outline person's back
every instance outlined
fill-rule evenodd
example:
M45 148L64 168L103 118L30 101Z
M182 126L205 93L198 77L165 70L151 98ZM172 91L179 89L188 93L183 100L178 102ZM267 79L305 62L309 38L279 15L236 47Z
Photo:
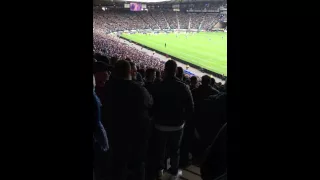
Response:
M178 167L179 169L180 153L180 148L185 122L191 118L193 111L193 101L191 93L187 85L186 85L177 78L175 77L177 66L176 62L172 60L168 60L165 65L165 77L163 81L155 86L153 114L155 122L156 151L155 155L157 160L156 161L156 169L159 170L159 174L161 177L164 167L165 169L165 161L166 147L168 146L170 157L170 162L171 166L170 173L173 176L170 178L175 180L179 178Z
M132 164L135 168L134 172L137 179L142 179L144 176L142 164L144 160L144 156L146 149L148 127L149 125L149 117L148 112L152 104L152 98L145 88L133 81L131 81L131 68L129 62L121 60L116 63L114 71L115 77L106 84L105 91L106 92L105 103L102 108L103 122L106 126L110 135L110 145L113 151L113 171L115 179L120 179L118 180L126 179L127 174L126 171L126 167L128 163Z
M209 76L206 75L202 77L202 83L199 87L192 90L192 94L195 102L195 106L198 106L199 103L202 103L203 100L207 98L211 95L215 95L219 93L219 91L210 86L210 82L211 80Z
M197 109L199 110L197 114L198 115L197 128L199 134L202 141L203 147L207 146L212 143L213 137L215 137L219 129L223 124L227 122L226 113L226 103L227 93L223 92L218 93L220 94L213 95L204 100L200 107Z
M156 91L154 97L154 102L155 102L154 106L155 120L157 124L167 126L181 126L184 122L187 113L193 112L193 102L192 98L191 93L188 87L176 77L167 77L160 83L155 86Z

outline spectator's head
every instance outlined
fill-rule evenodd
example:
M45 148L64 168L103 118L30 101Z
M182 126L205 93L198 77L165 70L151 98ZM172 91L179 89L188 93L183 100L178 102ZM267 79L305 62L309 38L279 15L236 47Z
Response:
M130 80L132 79L131 74L131 67L129 62L125 60L121 60L117 61L115 65L114 72L115 78L119 79Z
M155 69L151 68L148 68L146 71L146 81L149 82L154 82L154 81L156 77L156 73Z
M172 60L168 60L165 64L165 76L168 77L174 77L176 74L177 68L177 64L176 62Z
M183 68L181 67L177 67L177 75L176 73L177 78L180 78L178 79L183 80L184 74Z
M209 86L211 81L211 79L208 75L204 75L203 77L202 75L202 79L201 82L203 86Z
M94 62L93 71L96 81L96 86L101 87L103 87L105 83L105 82L109 80L108 65L106 63L99 61L95 63Z
M132 80L137 80L137 68L134 62L130 61L129 64L130 62L131 70L131 74Z
M197 86L198 84L198 78L195 76L193 76L190 78L191 82L191 86Z
M216 83L214 78L211 78L211 82L210 85L212 86L216 85L214 84Z

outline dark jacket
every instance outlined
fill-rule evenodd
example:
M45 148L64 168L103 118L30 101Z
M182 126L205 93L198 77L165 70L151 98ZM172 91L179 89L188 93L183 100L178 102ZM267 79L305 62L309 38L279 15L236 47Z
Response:
M111 140L116 140L117 138L118 144L121 140L134 142L141 141L145 140L150 120L148 111L151 107L153 103L152 98L146 89L140 85L133 81L125 80L112 79L106 83L105 88L105 103L102 108L102 121L108 131L109 136L111 145L112 145Z
M164 79L161 83L155 84L154 103L153 113L155 119L155 123L164 126L179 126L183 125L186 120L190 119L194 109L193 99L190 91L189 87L182 82L176 77L170 77Z
M194 99L195 104L197 105L198 101L200 103L202 101L207 98L211 95L215 95L219 93L219 91L210 86L208 86L200 85L199 87L192 90L192 94Z
M144 86L153 97L155 90L155 84L152 82L146 82L145 81Z
M99 99L95 92L93 92L93 105L94 110L93 113L93 128L94 126L93 133L93 139L96 146L99 146L99 149L102 149L103 151L107 151L109 148L108 140L106 132L101 122L101 112L100 107L101 109L101 104Z
M205 160L203 164L202 164L200 168L201 176L203 180L214 180L219 177L225 175L224 177L226 178L227 168L227 123L225 123L222 127L219 132L215 138L213 143L212 144L207 150L205 156Z
M197 119L196 123L196 127L200 136L200 138L204 144L209 145L212 143L213 139L223 124L227 122L226 114L226 100L227 94L225 93L220 93L216 95L209 96L209 98L203 101L203 102L198 109L198 112L196 113Z

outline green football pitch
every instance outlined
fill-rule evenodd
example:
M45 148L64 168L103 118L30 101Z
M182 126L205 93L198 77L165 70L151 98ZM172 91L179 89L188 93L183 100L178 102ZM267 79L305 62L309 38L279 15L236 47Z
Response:
M192 34L188 34L186 39L186 33L182 33L174 34L176 33L164 34L122 34L121 36L132 41L142 44L148 47L162 52L169 55L183 60L216 73L227 75L227 33L223 32L202 32L200 33Z

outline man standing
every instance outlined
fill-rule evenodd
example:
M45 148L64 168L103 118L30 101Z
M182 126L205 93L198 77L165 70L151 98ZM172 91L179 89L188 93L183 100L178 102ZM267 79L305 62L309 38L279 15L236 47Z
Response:
M162 176L165 165L166 149L169 149L171 169L169 171L172 180L175 180L179 178L178 168L179 166L180 150L180 146L184 128L185 122L191 118L193 111L193 99L190 90L187 85L182 82L176 77L177 65L175 61L170 60L165 63L165 76L164 80L160 83L156 85L156 90L154 94L154 105L153 112L155 123L156 148L157 170L159 170L159 175Z
M166 42L165 44L165 49L166 47Z
M144 165L147 143L147 136L150 118L148 113L153 103L152 98L146 89L136 82L132 81L131 71L131 67L129 62L125 60L120 60L115 65L113 73L114 74L114 78L110 80L105 89L106 94L105 99L105 103L102 108L102 120L109 133L109 140L113 158L112 163L112 171L114 180L126 180L128 175L127 170L131 164L131 168L132 175L137 180L145 180L145 165Z

